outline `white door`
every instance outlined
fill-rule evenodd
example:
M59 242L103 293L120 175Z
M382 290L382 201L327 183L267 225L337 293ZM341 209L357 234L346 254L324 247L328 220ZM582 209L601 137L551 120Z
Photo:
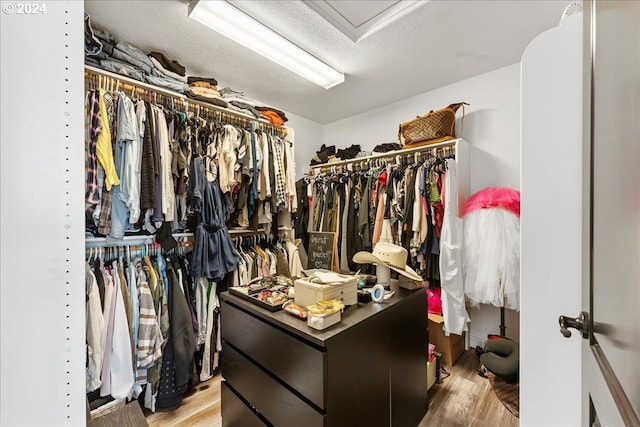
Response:
M521 167L521 245L520 422L522 426L557 427L579 426L581 422L581 339L566 340L558 332L558 314L577 315L581 310L582 276L582 190L583 92L583 14L576 13L562 20L560 25L537 36L526 48L521 61L521 118L522 122Z
M585 148L583 224L585 246L583 264L584 268L583 309L588 315L588 329L582 350L583 382L583 426L640 426L640 121L640 1L594 1L584 3L585 81Z

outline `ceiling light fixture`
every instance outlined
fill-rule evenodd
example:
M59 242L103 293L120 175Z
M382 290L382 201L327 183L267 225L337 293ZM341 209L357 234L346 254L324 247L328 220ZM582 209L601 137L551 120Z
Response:
M301 76L327 89L344 82L344 74L334 69L238 9L229 2L222 0L193 0L189 7L189 17L205 25L236 42Z

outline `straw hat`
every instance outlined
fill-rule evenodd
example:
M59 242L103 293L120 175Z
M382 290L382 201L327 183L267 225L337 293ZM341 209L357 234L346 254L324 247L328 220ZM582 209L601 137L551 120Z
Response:
M378 242L374 248L372 253L364 251L356 253L353 258L353 262L360 264L378 264L385 265L402 275L410 279L417 281L422 281L422 278L410 267L406 265L407 254L407 250L400 246L384 242Z

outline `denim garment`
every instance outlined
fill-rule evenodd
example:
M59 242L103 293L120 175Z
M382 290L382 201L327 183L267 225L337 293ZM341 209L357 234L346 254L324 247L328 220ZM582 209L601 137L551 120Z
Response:
M133 224L138 220L140 213L139 202L140 198L139 191L139 177L136 172L140 169L140 140L138 124L138 120L133 102L125 94L121 92L119 97L118 106L118 114L116 138L117 144L123 147L123 159L118 175L121 181L119 197L125 204L129 212L129 223Z
M106 42L114 46L117 44L117 40L114 37L114 36L107 32L98 28L92 28L93 34L102 42Z
M100 61L88 56L85 56L85 60L84 61L86 65L89 65L98 68L102 68L100 62Z
M101 68L106 70L129 77L136 80L142 81L144 82L145 80L143 71L129 64L120 61L115 59L105 59L100 61Z
M84 23L85 53L94 55L99 54L102 50L102 44L95 36L91 27L90 16L85 13L84 18Z
M151 75L146 75L146 81L151 84L165 88L182 93L187 93L189 89L185 83L173 79L155 76Z
M113 51L112 58L118 59L124 62L132 65L142 70L146 74L150 74L152 67L135 57L130 55L116 47Z
M98 39L101 42L102 46L102 52L104 52L107 56L111 56L113 55L114 45L113 45L106 41Z
M85 52L85 56L89 58L92 58L96 60L108 59L110 57L109 56L106 52L102 51L95 53L89 53Z
M150 68L153 68L154 66L149 57L143 52L139 49L127 43L120 42L115 45L116 49L144 63Z
M129 211L125 204L122 200L120 190L121 190L120 185L116 186L113 186L112 191L113 195L111 211L111 227L110 232L107 238L107 243L113 243L118 241L122 241L126 230L130 228L130 225L128 221L129 215Z
M129 210L124 201L122 193L122 185L114 185L112 188L111 226L107 241L122 240L125 232L129 227ZM117 142L114 155L115 155L115 160L116 170L119 176L122 172L125 166L125 162L126 142Z
M136 123L135 107L132 101L126 96L121 91L118 100L118 105L116 139L117 142L128 141L138 139L139 135Z
M113 195L111 217L111 229L109 236L114 239L122 239L126 230L132 227L129 221L130 215L130 207L132 204L130 200L130 183L135 177L133 169L133 144L139 143L137 127L137 122L134 105L130 99L121 93L118 102L118 115L116 135L115 160L116 168L119 177L122 177L120 185L113 187Z

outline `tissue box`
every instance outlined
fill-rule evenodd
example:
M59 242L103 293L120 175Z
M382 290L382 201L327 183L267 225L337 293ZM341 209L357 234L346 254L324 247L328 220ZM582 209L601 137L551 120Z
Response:
M341 284L322 285L324 284L313 283L303 279L297 279L294 283L294 292L296 305L307 306L315 304L320 301L335 299L341 300L346 306L358 303L357 292L357 278Z
M323 314L313 314L309 313L307 319L307 323L309 327L319 330L327 329L330 326L340 322L341 318L341 311L334 311L334 312Z

